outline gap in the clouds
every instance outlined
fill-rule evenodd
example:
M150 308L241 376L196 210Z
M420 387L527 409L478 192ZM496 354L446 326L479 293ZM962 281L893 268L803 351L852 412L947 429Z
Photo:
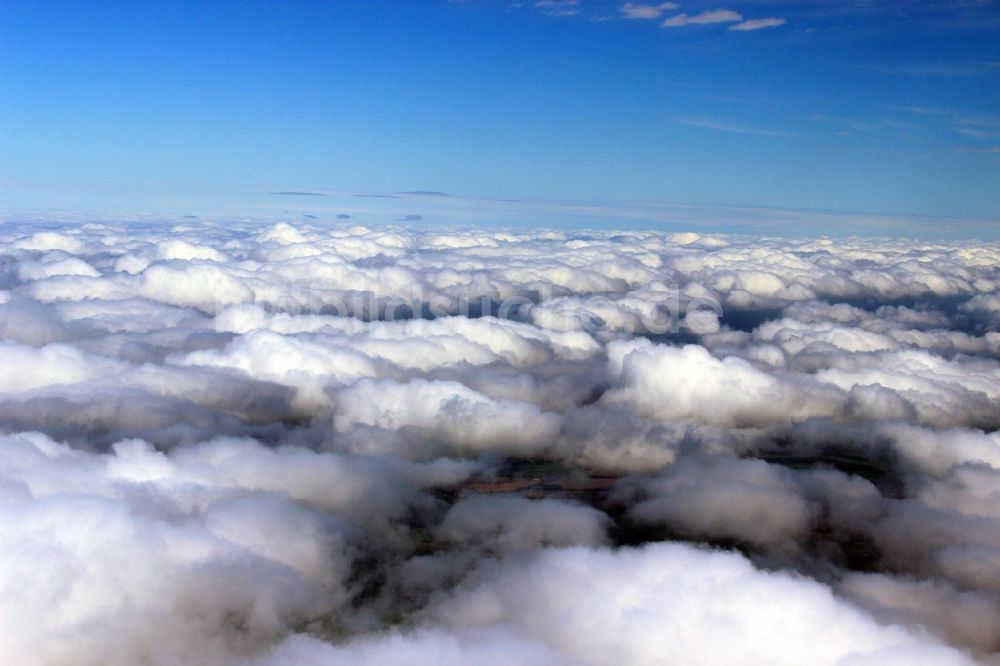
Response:
M840 296L835 299L823 298L821 300L832 305L843 303L870 312L875 312L881 307L904 307L923 312L937 312L951 317L962 316L959 307L970 299L969 295L957 295L953 296L937 294L928 291L920 295L891 297L887 296L878 297L874 296Z
M771 445L762 447L758 456L760 460L794 470L805 470L822 468L836 470L848 475L862 478L872 483L880 492L883 497L900 498L904 494L903 481L895 471L895 462L885 450L876 448L874 454L870 449L859 444L851 445L835 442L810 446L811 451L806 450L791 437L783 437L774 439Z
M916 296L904 296L892 298L869 296L844 296L830 297L818 296L818 301L832 306L840 304L852 306L873 314L883 307L904 307L921 313L940 314L949 318L949 329L980 335L986 331L989 323L985 316L977 318L972 314L961 312L960 307L970 299L968 295L947 296L927 293ZM750 333L763 324L783 317L785 307L760 307L742 308L727 306L723 310L719 320L720 324L736 331Z
M725 307L719 320L720 325L726 326L735 331L750 332L768 321L778 319L782 316L783 308L755 308L741 309L730 307Z
M490 461L483 473L451 488L438 488L431 494L438 507L418 513L413 511L403 523L407 529L409 548L392 556L400 559L440 556L461 550L435 536L433 527L448 510L461 500L476 496L517 497L535 501L556 500L593 508L607 516L608 547L633 548L660 542L682 542L702 545L718 550L739 552L765 568L790 569L821 579L829 573L822 562L834 562L845 570L864 573L883 572L882 554L871 538L859 532L838 530L824 516L799 542L801 552L761 547L734 537L693 534L663 523L645 523L634 519L629 511L641 497L620 495L620 484L633 478L626 474L581 468L560 459L543 457L515 457L499 458L486 456ZM743 460L758 460L796 471L834 470L873 482L885 498L902 498L902 479L897 475L894 460L884 452L868 456L862 448L833 443L818 447L815 455L796 454L797 446L791 438L779 439L755 455L746 456ZM392 557L387 562L383 544L383 552L359 558L351 577L358 584L351 602L359 609L378 602L388 591L388 571L394 566ZM407 613L399 611L400 599L396 598L397 608L393 617L381 619L391 625L405 625L408 621ZM467 572L462 571L453 582L458 585ZM410 599L414 610L425 602Z

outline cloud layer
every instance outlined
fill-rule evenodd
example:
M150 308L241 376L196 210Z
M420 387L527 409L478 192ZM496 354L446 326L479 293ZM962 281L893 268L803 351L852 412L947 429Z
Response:
M23 664L92 664L581 663L970 663L995 659L1000 648L1000 301L996 243L754 238L690 233L442 230L191 222L184 225L3 226L0 230L0 483L0 662ZM628 5L636 19L671 7Z

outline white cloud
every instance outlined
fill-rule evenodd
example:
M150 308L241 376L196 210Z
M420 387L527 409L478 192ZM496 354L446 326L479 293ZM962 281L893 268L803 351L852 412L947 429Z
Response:
M608 348L612 376L618 379L612 389L603 396L603 401L610 404L627 404L644 417L666 421L688 421L733 427L761 425L838 413L845 398L839 388L816 381L811 377L764 370L741 358L731 356L720 359L713 356L703 347L694 344L680 347L654 345L645 340L611 343Z
M538 0L534 3L534 7L549 16L572 16L578 13L579 0Z
M629 2L619 7L619 11L624 15L623 18L628 19L648 20L657 19L667 10L677 9L680 5L673 2L666 2L655 5L651 4L640 4Z
M794 548L813 526L820 507L805 499L785 470L760 461L743 461L721 458L715 460L685 460L671 467L662 476L648 480L642 485L647 498L635 504L631 510L633 516L642 522L666 524L678 531L701 538L718 537L732 538L764 547L780 546Z
M348 524L369 514L372 526L402 513L424 484L451 483L463 477L463 469L398 469L398 464L374 464L304 451L275 451L250 441L215 441L165 454L138 440L122 441L105 456L76 450L34 433L0 437L0 507L4 533L0 545L0 608L5 618L5 639L0 649L5 664L189 663L227 664L254 647L254 641L278 641L291 625L343 610L348 600L347 582L357 529Z
M786 24L787 20L783 18L763 18L759 19L748 19L729 27L729 30L736 31L751 31L780 26Z
M716 10L709 10L703 11L695 15L690 15L683 13L674 16L667 19L662 23L662 27L668 27L672 28L693 25L703 25L721 23L729 23L743 20L743 16L734 10L726 9L720 9Z
M686 663L959 663L996 660L1000 605L1000 355L998 243L754 237L686 232L368 228L301 224L31 226L6 223L0 231L0 612L7 619L0 661L21 664L282 664L369 660L384 663L658 663L665 659ZM662 540L689 541L747 553L709 551Z
M439 441L459 451L491 450L529 455L542 449L558 435L561 419L557 414L543 412L536 405L510 400L493 400L457 382L447 381L429 381L418 379L405 384L392 381L361 381L337 393L334 426L340 433L354 430L359 426L368 426L409 434L421 441Z
M462 633L489 627L508 627L519 640L548 646L570 663L603 664L618 662L658 665L665 657L687 664L750 663L791 664L861 664L898 663L955 664L970 663L961 653L895 627L880 626L868 615L834 597L825 586L785 574L761 572L739 555L706 551L673 544L658 544L639 549L614 552L577 549L544 551L523 567L512 563L484 572L480 580L462 589L432 612L434 619Z
M687 125L704 128L739 134L766 136L771 136L788 137L793 135L784 131L762 128L749 127L733 123L722 122L706 118L687 116L678 116L677 121Z

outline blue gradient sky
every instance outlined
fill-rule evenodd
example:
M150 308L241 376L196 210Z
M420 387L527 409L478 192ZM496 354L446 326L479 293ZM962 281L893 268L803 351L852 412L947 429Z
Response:
M355 2L75 3L7 0L0 5L0 173L7 207L71 210L86 199L125 212L140 212L166 200L183 200L192 210L219 191L259 194L290 189L348 192L443 191L469 198L645 201L1000 218L1000 6L994 2L682 2L680 8L639 10L656 18L628 19L619 2ZM784 24L753 30L731 30L758 24L734 21L662 27L664 21L726 8L748 20L783 19Z

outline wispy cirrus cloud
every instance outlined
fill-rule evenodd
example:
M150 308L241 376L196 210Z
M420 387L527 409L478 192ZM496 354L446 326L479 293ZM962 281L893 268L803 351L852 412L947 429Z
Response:
M949 124L952 130L956 133L972 139L989 139L1000 137L1000 116L985 114L964 113L956 109L941 107L905 106L898 109L908 113L925 117Z
M990 154L1000 154L1000 146L989 146L985 147L962 147L958 149L958 152L963 153Z
M736 31L752 31L785 25L788 21L783 18L773 17L745 19L743 15L733 9L716 9L714 10L706 10L693 15L682 13L668 18L662 23L662 27L675 28L696 25L705 25L731 23L729 30Z
M634 20L649 20L658 19L665 11L679 8L679 4L672 2L666 2L654 5L652 4L638 4L629 2L619 7L619 11L623 14L622 18Z
M783 18L770 17L772 18L749 19L728 27L732 31L752 31L781 26L786 24L787 20Z
M901 110L917 115L930 116L944 116L953 115L954 111L948 108L919 106L906 106L901 108Z
M676 122L690 126L707 129L739 134L764 136L779 137L792 137L796 135L785 131L763 128L750 127L733 123L722 122L707 118L702 117L684 116L675 116Z
M962 116L959 120L961 124L974 126L984 128L1000 130L1000 115L970 115Z
M968 126L957 126L953 128L955 132L971 138L982 139L992 138L1000 136L1000 131L991 130Z
M573 16L579 13L578 0L538 0L534 3L534 7L549 16Z
M960 114L952 111L947 114L952 122L952 131L972 139L989 139L1000 137L1000 116L992 115Z
M704 10L694 14L682 12L666 18L660 23L661 27L674 28L698 25L731 24L730 30L742 32L753 31L785 25L788 20L778 17L746 18L738 11L726 8ZM669 11L680 9L681 5L671 0L659 3L637 2L627 2L617 7L618 15L601 14L588 17L593 22L604 22L617 18L644 21L658 20ZM531 6L549 16L572 16L580 13L579 0L537 0Z
M662 23L662 27L668 27L672 28L681 27L692 25L703 25L721 23L732 23L742 21L744 17L739 13L730 9L719 9L715 10L706 10L694 15L689 15L686 13L682 13L669 18Z
M956 63L926 62L924 63L879 63L866 66L865 69L885 75L932 79L958 79L975 77L990 73L991 68L985 64L979 63Z

